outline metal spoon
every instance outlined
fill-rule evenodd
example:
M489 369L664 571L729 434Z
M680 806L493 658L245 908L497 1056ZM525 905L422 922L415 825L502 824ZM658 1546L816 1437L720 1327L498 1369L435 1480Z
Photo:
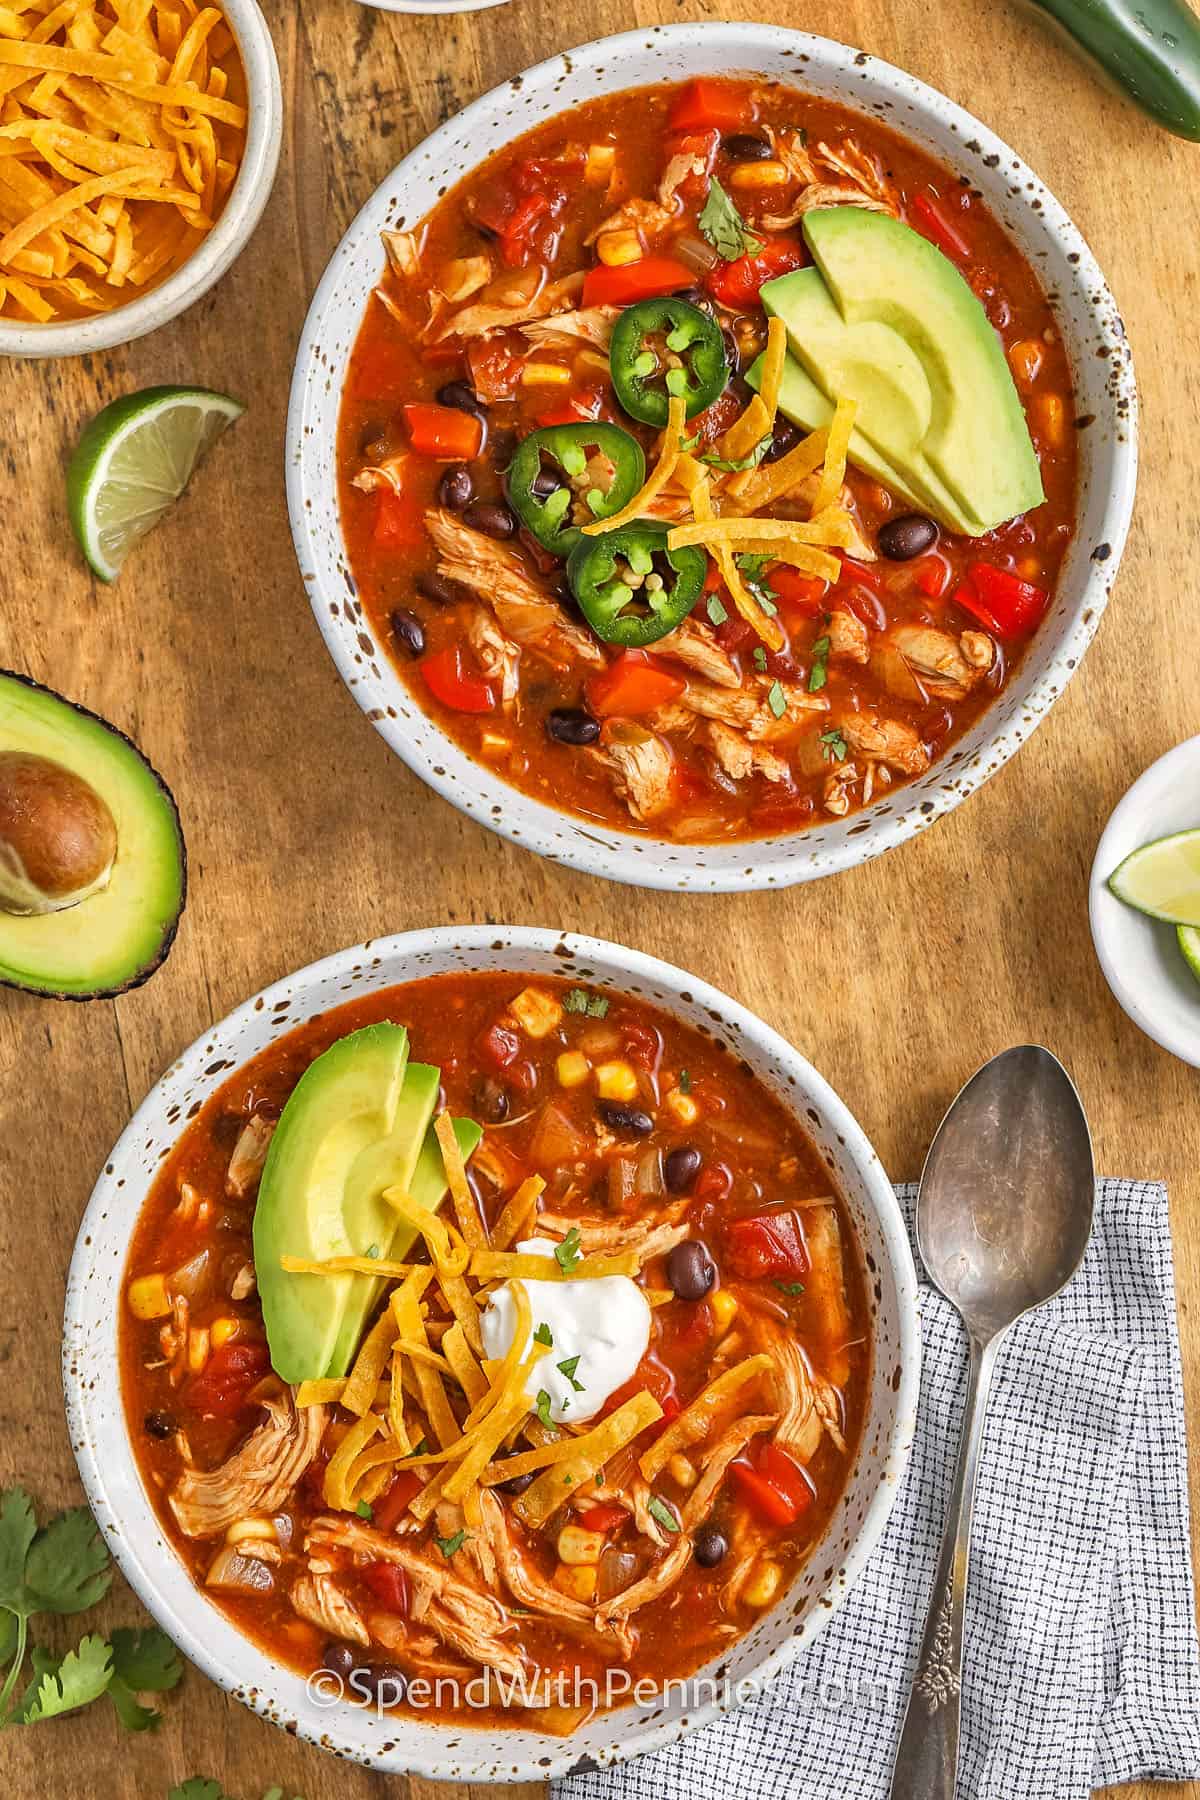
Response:
M972 1517L988 1395L1001 1340L1018 1318L1057 1295L1076 1270L1088 1245L1093 1213L1094 1163L1087 1121L1077 1092L1061 1063L1045 1048L1024 1045L1004 1052L980 1069L959 1093L939 1127L923 1169L917 1208L917 1243L929 1277L962 1316L970 1337L970 1364L962 1444L916 1676L902 1731L891 1790L892 1800L953 1800L957 1775L964 1614Z

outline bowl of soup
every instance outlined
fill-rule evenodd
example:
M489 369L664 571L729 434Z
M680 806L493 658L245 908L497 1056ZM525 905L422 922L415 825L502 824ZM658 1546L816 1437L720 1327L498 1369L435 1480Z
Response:
M287 468L293 535L314 611L342 679L389 744L436 790L492 830L573 867L644 885L707 890L787 884L849 867L905 840L962 801L1030 735L1078 664L1107 601L1131 511L1136 466L1133 376L1119 314L1086 245L1042 182L984 126L909 75L839 44L774 27L712 23L628 33L555 58L479 100L414 151L371 197L336 252L314 299L294 369Z
M72 1440L92 1508L124 1572L163 1628L205 1672L266 1717L381 1771L473 1780L538 1779L656 1748L725 1710L809 1642L853 1583L883 1529L911 1443L920 1365L913 1262L890 1182L848 1110L798 1052L732 1000L659 960L568 933L485 927L419 932L346 950L260 993L186 1050L143 1104L106 1164L81 1227L68 1285L63 1363Z

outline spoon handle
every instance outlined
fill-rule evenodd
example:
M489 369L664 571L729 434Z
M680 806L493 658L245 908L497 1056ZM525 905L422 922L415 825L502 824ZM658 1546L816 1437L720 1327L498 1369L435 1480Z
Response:
M982 1344L972 1341L964 1424L955 1482L951 1497L923 1640L893 1773L891 1800L953 1800L957 1775L964 1616L973 1510L987 1404L999 1337Z

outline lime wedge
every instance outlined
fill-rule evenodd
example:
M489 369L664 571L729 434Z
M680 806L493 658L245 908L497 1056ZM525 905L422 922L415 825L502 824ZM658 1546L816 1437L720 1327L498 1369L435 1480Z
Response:
M1159 839L1139 849L1126 858L1108 879L1108 887L1117 898L1149 916L1177 925L1200 927L1200 829L1192 829Z
M1179 926L1178 931L1178 941L1185 960L1193 975L1200 981L1200 929L1190 926Z
M164 386L145 389L112 402L85 428L67 470L68 511L78 543L94 573L104 582L114 581L129 551L153 528L184 491L193 472L215 441L245 410L238 401L200 388Z

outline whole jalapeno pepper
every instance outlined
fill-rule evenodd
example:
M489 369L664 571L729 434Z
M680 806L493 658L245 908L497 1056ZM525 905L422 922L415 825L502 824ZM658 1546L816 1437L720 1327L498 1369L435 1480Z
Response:
M657 521L638 520L591 538L581 538L568 559L566 577L590 627L602 641L625 648L640 648L657 641L683 622L701 595L707 571L707 555L698 547L667 549L668 525ZM670 573L666 578L656 566L656 558L664 560Z
M724 390L731 374L723 331L708 313L684 299L665 296L641 301L622 312L614 326L610 344L610 371L616 396L623 409L637 421L662 428L667 423L669 396L683 397L688 419L707 409Z
M581 536L580 526L571 519L576 499L584 501L592 520L602 520L617 513L639 490L645 479L645 459L641 446L628 432L608 422L587 422L538 428L525 437L515 452L507 474L507 493L510 506L541 546L559 556L567 556ZM597 452L612 468L607 484L584 485L588 466Z

